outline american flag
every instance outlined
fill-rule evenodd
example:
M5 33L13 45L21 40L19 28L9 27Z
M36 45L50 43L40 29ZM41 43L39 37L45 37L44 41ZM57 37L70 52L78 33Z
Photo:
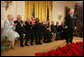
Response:
M31 17L33 23L34 21L35 23L35 18Z
M32 21L35 22L35 7L33 3L33 9L32 16L34 17L31 17Z

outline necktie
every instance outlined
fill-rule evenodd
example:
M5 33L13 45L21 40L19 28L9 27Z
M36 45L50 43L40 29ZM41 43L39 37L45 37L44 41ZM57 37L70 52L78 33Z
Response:
M20 24L22 24L21 21L20 22L19 20Z

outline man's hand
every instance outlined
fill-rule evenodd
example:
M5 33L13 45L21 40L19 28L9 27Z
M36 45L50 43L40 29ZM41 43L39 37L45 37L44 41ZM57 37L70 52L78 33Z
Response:
M46 29L49 30L49 28Z
M75 26L74 29L75 30L78 28Z
M25 21L23 21L23 26L25 23Z
M68 28L66 25L65 28Z

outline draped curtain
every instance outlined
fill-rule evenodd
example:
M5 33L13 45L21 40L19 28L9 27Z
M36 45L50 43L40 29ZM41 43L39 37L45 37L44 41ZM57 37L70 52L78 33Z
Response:
M49 7L49 18L51 22L51 17L52 5L52 1L25 1L25 19L26 21L27 17L32 17L33 9L33 4L35 7L35 18L39 18L40 23L41 22L45 19L47 19L47 10Z

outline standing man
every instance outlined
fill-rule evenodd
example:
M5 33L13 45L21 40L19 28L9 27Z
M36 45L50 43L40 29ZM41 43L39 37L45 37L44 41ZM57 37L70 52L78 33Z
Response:
M23 41L23 34L25 34L26 40L25 41L25 45L28 46L28 42L27 44L28 40L28 35L24 27L25 22L22 21L22 19L21 15L18 15L17 18L17 20L13 22L16 23L17 23L16 28L16 33L17 31L20 36L20 46L23 47L24 46Z
M68 43L70 42L71 44L73 39L73 35L74 29L75 31L77 27L76 26L76 18L74 14L74 9L71 9L69 13L70 14L66 16L65 19L65 24L66 26L64 27L68 29L67 33L68 31L67 35L68 33L68 36L66 40L67 44ZM70 41L67 40L70 38Z

